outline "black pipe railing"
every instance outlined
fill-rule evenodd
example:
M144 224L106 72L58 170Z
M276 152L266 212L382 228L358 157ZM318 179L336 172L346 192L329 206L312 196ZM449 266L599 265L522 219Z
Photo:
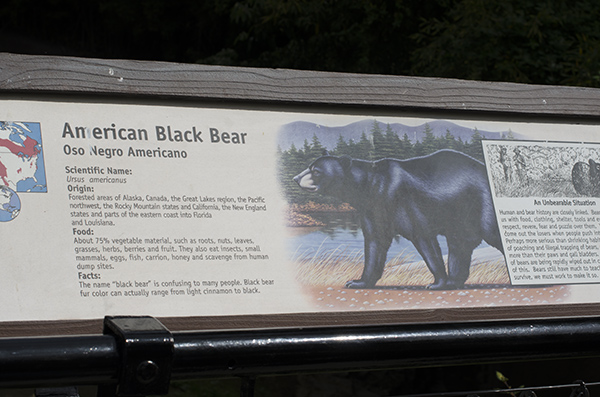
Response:
M175 334L174 377L184 377L264 374L332 370L372 369L493 362L512 360L544 359L574 357L587 357L600 355L600 318L584 319L535 320L527 321L479 322L459 324L393 325L285 330L242 331Z
M115 338L108 335L93 335L91 336L42 337L14 338L0 338L0 387L40 387L48 385L92 385L117 382L117 372L120 362Z
M332 370L375 369L525 360L600 356L600 317L570 318L430 324L417 324L287 329L179 332L172 332L171 379L242 376ZM93 335L87 336L12 338L0 338L0 388L15 387L37 387L57 385L87 385L116 384L121 382L124 349L113 335Z

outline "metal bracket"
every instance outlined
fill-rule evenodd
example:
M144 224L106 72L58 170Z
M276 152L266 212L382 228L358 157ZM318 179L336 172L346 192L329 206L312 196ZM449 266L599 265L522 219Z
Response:
M573 387L572 393L571 391L570 397L589 397L590 395L589 391L585 383L581 380L578 380L574 382L580 385L574 388Z
M168 393L172 369L174 350L174 339L172 334L164 325L154 318L149 316L107 316L104 320L104 334L113 335L116 340L120 358L119 377L114 395L119 396L163 395Z

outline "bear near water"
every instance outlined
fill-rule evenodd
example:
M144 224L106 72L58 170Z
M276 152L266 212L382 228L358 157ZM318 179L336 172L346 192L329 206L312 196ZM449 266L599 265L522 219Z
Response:
M431 289L455 289L463 287L469 276L472 252L483 240L504 254L485 167L482 163L464 154L450 150L441 150L430 155L405 160L385 159L373 162L325 154L312 162L306 170L293 178L303 190L335 197L350 204L359 212L364 241L364 269L360 279L346 282L346 288L373 288L382 276L389 248L394 238L399 235L411 241L434 276L434 282L427 287ZM446 237L448 248L448 272L437 239L438 234Z

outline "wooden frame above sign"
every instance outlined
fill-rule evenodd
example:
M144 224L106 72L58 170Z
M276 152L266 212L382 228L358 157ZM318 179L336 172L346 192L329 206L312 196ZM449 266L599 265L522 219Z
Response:
M96 332L104 315L151 315L159 318L172 330L184 330L439 322L599 315L600 303L600 114L600 90L419 78L0 54L0 235L3 243L0 336Z

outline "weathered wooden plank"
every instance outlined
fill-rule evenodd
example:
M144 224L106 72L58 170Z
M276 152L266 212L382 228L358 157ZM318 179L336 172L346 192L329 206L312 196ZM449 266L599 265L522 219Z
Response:
M492 320L513 320L539 318L564 318L600 316L600 306L596 304L567 304L563 305L516 306L428 309L401 311L341 312L327 313L306 313L230 316L178 317L160 318L160 321L172 331L228 330L328 326L343 326L451 322L457 323ZM92 320L70 320L15 322L2 322L0 328L0 338L11 337L68 335L102 334L102 318Z
M0 55L0 90L4 92L25 92L33 94L39 92L156 96L174 98L190 98L206 100L226 100L264 102L287 104L323 104L345 106L359 105L373 107L464 111L481 111L523 115L528 114L593 117L600 116L600 90L591 88L547 86L394 76L348 74L290 70L228 67L169 63L18 55L5 53Z

